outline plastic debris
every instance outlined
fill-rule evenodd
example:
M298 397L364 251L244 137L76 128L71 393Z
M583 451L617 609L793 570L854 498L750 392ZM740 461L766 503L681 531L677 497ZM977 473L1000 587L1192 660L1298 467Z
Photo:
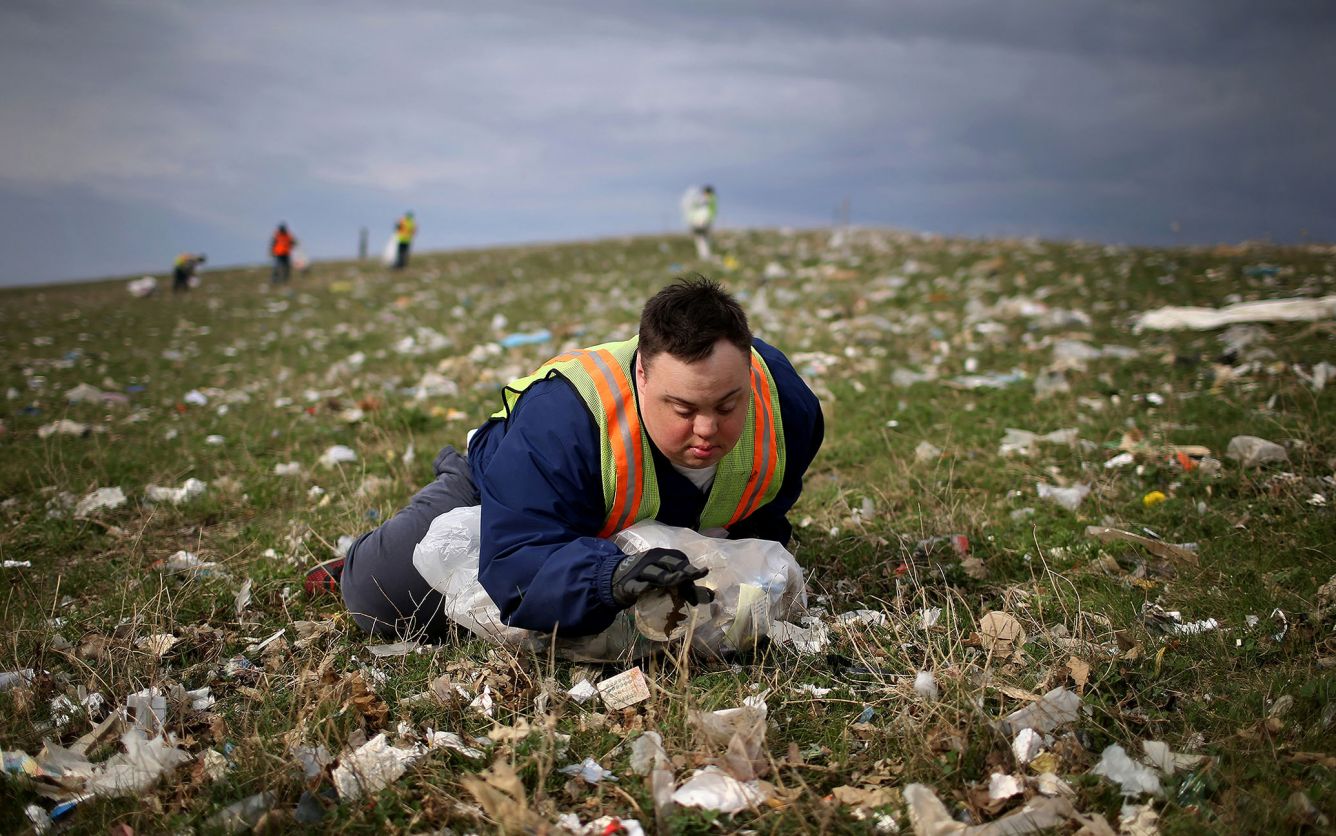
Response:
M198 390L192 389L185 394L182 399L186 404L198 406L203 406L208 404L208 397L203 393Z
M567 694L578 703L582 704L590 699L598 695L598 691L596 687L586 679L582 679L568 690Z
M319 459L320 463L327 468L334 467L342 463L356 462L358 458L357 453L349 447L342 445L333 445L326 449Z
M1278 444L1258 437L1245 435L1232 437L1227 446L1226 457L1238 461L1244 467L1255 467L1263 464L1288 462L1289 458L1285 448Z
M1180 770L1190 769L1204 760L1204 756L1172 752L1167 744L1161 741L1143 741L1144 759L1148 765L1167 775L1171 776Z
M933 790L925 785L915 783L907 785L903 792L912 825L917 836L1013 836L1054 830L1069 822L1076 822L1089 826L1098 827L1097 822L1105 827L1091 832L1113 836L1107 825L1099 818L1088 819L1078 814L1065 797L1041 797L1030 799L1024 806L993 822L977 825L969 825L955 820Z
M804 617L802 626L782 621L774 623L771 627L771 636L773 640L792 649L800 654L809 655L823 653L830 644L829 628L816 617Z
M1271 300L1241 303L1218 309L1199 307L1183 307L1167 306L1144 313L1137 317L1133 325L1134 334L1146 330L1211 330L1235 323L1281 321L1312 321L1336 317L1336 294L1320 298Z
M79 501L74 510L74 516L79 518L86 517L98 511L116 509L126 504L126 496L120 487L98 488Z
M916 447L914 451L914 460L918 463L925 463L935 461L943 454L942 449L925 440L920 442Z
M220 566L215 562L202 560L197 555L185 550L179 550L162 562L161 567L164 571L173 572L199 574L208 574L220 570Z
M1165 559L1177 560L1194 565L1198 562L1197 544L1173 544L1120 529L1092 525L1086 527L1086 534L1104 543L1120 541L1140 545L1152 554Z
M498 344L503 348L513 348L547 343L553 338L550 331L546 329L541 329L537 331L526 333L513 333L499 340Z
M285 463L276 463L273 470L274 474L280 476L300 476L302 473L302 466L296 462L287 462Z
M603 816L582 825L575 813L563 813L557 817L557 832L574 836L644 836L644 830L638 820L608 816Z
M61 435L84 436L90 433L90 427L86 424L67 419L61 419L38 428L38 437L44 439L54 435Z
M1069 511L1076 511L1082 502L1091 491L1090 485L1082 483L1067 487L1057 487L1041 482L1036 485L1038 497L1055 503Z
M1018 763L1022 765L1030 763L1044 748L1044 742L1040 734L1030 727L1026 727L1019 730L1016 734L1011 746L1014 755Z
M8 690L17 686L29 684L34 680L35 672L33 668L27 668L19 670L0 672L0 691Z
M839 614L835 619L835 623L843 627L885 627L888 622L888 616L883 612L867 609L859 609Z
M1026 728L1041 733L1048 733L1068 723L1075 722L1079 716L1081 701L1079 695L1061 686L1046 693L1037 701L1023 707L1004 718L1002 722L1009 734L1016 735Z
M998 450L1000 456L1020 455L1030 457L1037 455L1039 443L1074 445L1078 439L1078 430L1074 428L1059 429L1042 435L1030 431L1013 428L1007 428Z
M714 766L709 766L695 772L692 777L673 793L671 801L683 806L700 808L730 814L757 807L765 802L769 794L762 789L757 781L740 781Z
M743 706L715 711L689 711L688 722L711 743L718 747L726 747L725 759L729 773L740 779L749 780L755 777L757 768L763 764L767 714L768 710L764 695L758 695L745 698Z
M262 792L234 802L209 818L205 823L208 828L231 834L249 831L256 827L265 813L269 812L278 803L278 795L273 792Z
M1104 469L1111 469L1125 467L1134 463L1135 459L1132 453L1125 451L1104 462Z
M189 478L178 488L163 487L151 484L146 487L145 492L148 499L157 502L165 502L177 505L204 494L207 489L207 483L195 478Z
M998 801L1008 799L1024 792L1024 781L1013 774L995 772L991 774L989 782L988 795L990 801Z
M333 782L341 798L349 800L376 793L394 783L421 754L420 750L401 749L390 745L384 733L380 733L355 750L343 755L332 773Z
M365 649L377 658L387 658L400 657L412 654L420 649L421 645L415 641L404 641L395 643L368 645Z
M558 770L563 774L578 778L590 784L597 784L605 780L616 782L618 778L610 771L605 769L592 758L587 757L581 763L568 765Z
M86 383L81 383L65 392L66 403L75 404L86 402L99 402L103 397L104 393L98 388Z
M641 735L631 744L630 767L633 773L638 775L647 776L655 769L668 768L672 763L664 748L661 735L657 732L647 731Z
M1143 506L1148 508L1161 503L1165 502L1168 498L1162 491L1154 490L1145 494L1142 498Z
M946 382L950 387L966 390L989 389L1000 389L1027 379L1023 371L1017 369L1007 373L995 373L959 376Z
M1132 797L1148 794L1158 796L1163 794L1158 776L1152 768L1133 762L1120 745L1112 744L1104 750L1100 762L1090 771L1094 774L1102 776L1119 785L1123 794Z
M940 695L939 687L935 677L932 672L924 670L917 673L914 683L914 689L917 694L927 700L932 701L936 701Z
M1120 810L1119 821L1119 833L1125 836L1159 836L1158 815L1154 810L1151 803L1140 805L1124 804Z
M1305 371L1296 364L1292 368L1299 377L1307 383L1317 392L1323 391L1328 382L1336 381L1336 366L1324 360L1313 365L1311 373Z
M127 291L133 296L140 298L145 298L151 296L156 292L158 284L156 278L152 276L144 276L140 278L132 280L127 283Z

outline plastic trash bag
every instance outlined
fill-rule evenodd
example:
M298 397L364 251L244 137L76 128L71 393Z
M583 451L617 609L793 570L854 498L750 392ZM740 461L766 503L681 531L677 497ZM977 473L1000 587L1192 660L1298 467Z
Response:
M145 298L155 293L158 285L156 277L150 276L144 276L144 277L130 281L127 286L129 293L134 296L140 298Z
M552 640L551 636L508 626L502 622L498 609L478 580L481 507L461 507L438 516L414 551L413 564L426 581L443 596L443 613L458 625L480 637L503 645L526 646L542 651L552 646L560 657L584 661L615 661L647 657L670 638L679 639L692 629L691 649L716 654L727 650L749 648L768 634L775 620L795 620L805 612L806 595L801 568L781 544L760 540L723 540L646 520L616 535L612 541L627 554L638 554L654 546L680 549L697 565L711 570L699 583L716 591L716 601L702 606L673 608L671 596L667 592L644 595L634 608L623 611L609 628L598 635Z
M715 601L694 607L678 603L670 593L661 591L643 595L633 608L636 630L653 641L682 638L690 629L692 650L709 653L751 649L759 639L769 636L774 621L796 622L806 611L806 592L801 567L780 543L757 539L728 540L707 536L688 529L664 525L647 519L615 535L611 540L624 552L634 556L656 547L675 548L687 555L693 565L710 570L697 584L715 591Z
M293 268L300 272L306 271L310 266L310 258L304 249L300 247L293 248L291 256L291 264Z
M693 186L685 191L681 199L680 204L683 220L688 227L693 229L707 227L711 221L708 196L698 187Z
M387 241L381 253L381 261L384 266L392 266L397 262L398 244L398 240L396 235L391 235Z
M606 631L593 636L559 639L553 642L550 636L506 625L501 619L498 608L478 580L481 506L469 506L455 509L437 517L414 550L413 565L427 582L443 595L443 612L456 624L483 639L512 647L528 647L541 651L553 645L560 656L579 661L616 661L640 658L652 652L652 646L635 632L628 611L624 611Z

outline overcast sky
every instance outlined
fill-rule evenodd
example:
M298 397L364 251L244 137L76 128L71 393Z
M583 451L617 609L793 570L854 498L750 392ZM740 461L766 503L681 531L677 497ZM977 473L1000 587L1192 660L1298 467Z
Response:
M213 264L262 261L273 225L285 219L314 258L352 256L363 225L378 251L400 211L416 210L424 249L586 238L680 228L678 197L691 183L714 183L723 227L827 225L846 197L855 223L970 235L1023 235L1134 243L1336 239L1336 3L1215 0L816 2L810 0L436 3L62 2L5 0L0 13L0 285L165 270L178 250L204 250Z

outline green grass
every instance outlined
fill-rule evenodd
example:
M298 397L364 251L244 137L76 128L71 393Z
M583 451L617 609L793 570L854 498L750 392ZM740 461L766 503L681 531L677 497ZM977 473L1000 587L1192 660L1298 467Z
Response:
M432 458L495 410L498 386L564 348L631 334L641 302L680 271L700 269L685 238L645 238L422 255L401 275L358 263L323 263L276 291L262 269L213 271L186 297L129 298L122 281L0 291L0 519L0 558L33 563L4 571L3 669L41 670L33 685L0 693L0 747L36 754L47 739L68 745L92 726L87 716L53 728L51 700L96 690L112 710L143 687L210 687L218 703L207 713L172 707L168 726L197 758L140 796L84 801L66 820L71 831L97 833L118 822L148 833L199 827L222 808L263 790L279 798L263 825L318 831L490 831L497 827L462 783L498 758L514 763L534 823L552 824L560 812L655 819L648 783L629 771L629 745L645 728L662 732L679 781L723 752L699 739L687 721L690 709L731 707L768 688L771 805L734 817L679 809L665 825L673 832L871 832L875 821L833 800L836 787L887 787L898 827L910 827L898 791L912 781L932 785L953 812L991 821L977 794L995 770L1022 773L995 722L1033 695L1066 683L1070 656L1090 664L1083 719L1057 736L1055 770L1076 789L1076 809L1118 822L1119 792L1089 771L1112 742L1138 755L1141 739L1208 756L1203 765L1168 778L1156 808L1163 833L1274 832L1295 828L1285 803L1296 790L1336 818L1336 640L1330 613L1318 613L1317 589L1336 573L1336 383L1318 393L1292 370L1336 360L1336 327L1331 322L1266 324L1254 366L1229 380L1215 365L1223 350L1218 332L1132 333L1132 315L1155 306L1336 294L1336 252L1324 247L1145 250L1037 242L947 240L862 230L840 252L827 249L827 232L723 234L719 245L737 266L714 273L750 307L759 335L787 351L824 400L828 434L797 509L795 553L828 616L863 606L887 612L887 627L832 632L831 652L880 673L853 678L826 659L778 647L734 661L654 659L646 670L659 689L640 709L609 716L563 697L578 669L465 641L401 659L376 660L337 603L301 594L301 569L396 511L431 474ZM482 762L435 750L377 796L332 806L318 825L291 818L306 786L290 746L323 744L336 757L355 739L406 723L478 738L494 727L463 700L411 701L443 674L472 694L489 685L500 724L528 721L539 730L525 742L497 744ZM1072 391L1037 402L1031 383L1058 337L1138 349L1135 359L1100 358L1065 373ZM1084 534L1088 524L1151 528L1167 541L1199 543L1198 565L1168 565L1130 546L1098 544ZM1029 635L1017 658L992 658L972 634L990 609L1015 614ZM1223 456L1230 438L1243 433L1286 444L1290 463L1248 471ZM1000 457L997 446L1009 426L1041 432L1077 427L1078 446L1041 445L1034 457ZM1162 637L1140 620L1146 602L1222 625L1203 635ZM988 308L1018 296L1091 317L1055 325ZM127 505L77 521L62 503L109 485L125 489ZM949 550L914 558L918 539L966 533L983 568L967 571ZM189 476L209 482L208 494L178 507L145 502L146 484L177 486ZM1206 445L1224 466L1214 478L1170 462L1168 445ZM22 779L0 781L0 805L17 830L28 805L44 802ZM970 362L981 373L1025 370L1027 380L999 390L951 388ZM1076 513L1037 499L1035 483L1092 485ZM181 548L222 566L207 577L165 573L160 563ZM592 756L622 780L590 787L556 771ZM549 345L486 352L500 335L545 328L557 335ZM81 382L126 395L127 403L66 404L64 393ZM430 370L457 383L458 395L417 400L407 393ZM405 355L395 345L428 327L448 339L448 347ZM63 417L95 427L89 437L38 437L37 429ZM935 671L943 698L928 704L908 684L919 669ZM357 449L359 462L325 470L316 459L332 443ZM1131 431L1142 439L1134 467L1103 468ZM333 621L329 633L300 648L294 621ZM936 367L940 380L896 388L891 373ZM161 632L179 640L161 659L136 642ZM233 601L244 578L253 580L252 602L239 618ZM944 609L936 628L919 629L922 606ZM260 654L246 648L283 627L285 638ZM944 450L934 462L914 460L922 440ZM794 689L800 682L836 689L819 700ZM301 462L301 477L274 476L275 463ZM241 655L256 668L230 676L226 663ZM1284 716L1267 718L1279 698L1294 700ZM1141 498L1156 489L1170 498L1147 508ZM191 389L208 393L204 407L185 402ZM793 275L764 280L770 261ZM854 515L869 497L874 515Z

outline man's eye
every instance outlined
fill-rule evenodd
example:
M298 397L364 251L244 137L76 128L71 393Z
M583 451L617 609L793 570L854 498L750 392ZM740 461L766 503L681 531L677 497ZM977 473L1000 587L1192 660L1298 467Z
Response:
M693 413L691 410L679 408L675 408L674 411L677 416L685 418L691 417Z
M722 405L716 409L718 413L726 415L734 411L737 405L736 402Z

